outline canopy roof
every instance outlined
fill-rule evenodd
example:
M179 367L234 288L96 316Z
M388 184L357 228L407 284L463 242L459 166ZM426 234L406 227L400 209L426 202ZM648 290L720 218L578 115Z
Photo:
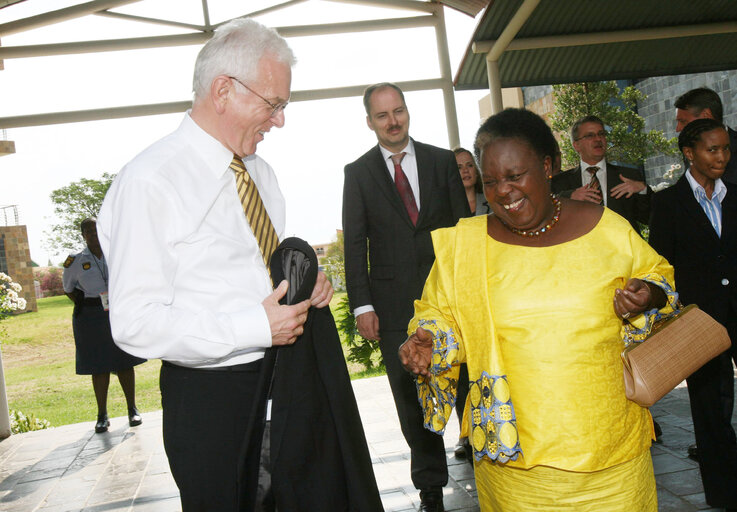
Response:
M487 54L497 41L499 80L502 87L508 87L616 79L626 79L673 74L703 72L737 68L737 2L730 0L675 0L663 1L623 0L612 1L596 0L492 0L477 26L454 80L456 90L482 89L489 87L487 75ZM528 6L529 17L517 20L522 24L518 31L509 29L520 6Z

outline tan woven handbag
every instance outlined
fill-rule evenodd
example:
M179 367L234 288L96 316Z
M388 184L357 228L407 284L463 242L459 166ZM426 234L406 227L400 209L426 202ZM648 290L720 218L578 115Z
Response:
M674 315L655 324L650 334L644 342L629 344L621 353L623 364L625 391L626 397L644 407L651 406L686 378L706 363L729 348L731 344L726 328L693 304L681 309Z

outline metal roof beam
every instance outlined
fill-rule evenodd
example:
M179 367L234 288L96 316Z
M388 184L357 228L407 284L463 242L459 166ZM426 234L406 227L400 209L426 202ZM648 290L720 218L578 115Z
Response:
M210 22L209 11L208 0L202 0L203 19L204 21L205 26L210 27Z
M368 20L362 21L325 24L282 27L275 28L281 36L288 37L294 37L351 33L385 30L403 29L435 26L436 21L436 17L432 15L426 16L416 16L401 18Z
M5 36L81 17L103 10L133 3L141 0L94 0L89 2L53 11L48 12L14 21L0 24L0 35Z
M80 42L38 45L0 47L0 59L24 58L44 56L88 53L190 45L203 44L211 37L212 32L197 32L197 33L122 39L86 41ZM436 22L436 17L431 15L392 19L386 19L304 26L282 27L276 29L283 37L296 37L360 32L434 26Z
M163 36L158 36L124 39L101 40L80 42L8 47L0 47L0 59L24 58L44 56L77 54L125 50L180 46L201 44L207 41L212 35L208 32L197 32L197 33Z
M524 0L524 1L510 21L509 21L500 35L486 51L487 55L487 61L491 60L496 61L508 47L519 31L533 13L540 1L541 0Z
M430 2L426 2L411 0L327 0L338 3L360 4L360 5L394 9L410 10L422 12L432 13L436 12L437 4Z
M690 25L604 32L538 37L515 39L506 46L506 51L532 50L544 48L592 45L675 38L712 35L737 32L737 22L721 22L712 24ZM477 41L472 44L473 53L488 53L501 39L496 40Z
M197 25L167 20L139 16L107 11L99 11L92 14L99 16L125 20L128 21L133 21L180 28L185 28L193 30L204 31L208 28L202 25Z
M0 118L0 129L19 128L57 124L92 121L184 112L191 107L192 101L173 102L96 109L17 116ZM290 103L292 102L362 96L368 84L352 86L298 91L293 91L290 98ZM395 82L404 92L441 89L444 82L442 78L399 82Z
M492 114L499 112L503 109L501 86L501 82L499 74L498 60L537 7L541 0L525 0L520 7L519 7L498 38L486 53L487 74L490 91L491 107Z

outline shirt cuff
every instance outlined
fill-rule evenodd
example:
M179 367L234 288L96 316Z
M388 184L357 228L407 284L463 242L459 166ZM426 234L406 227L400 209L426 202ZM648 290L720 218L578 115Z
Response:
M374 310L373 306L369 304L370 305L366 305L355 308L354 313L353 311L354 317L357 317L362 314L365 313L374 311Z
M236 338L235 349L250 348L267 348L272 346L272 336L269 321L264 308L262 304L258 304L241 311L230 314L233 324L233 328Z

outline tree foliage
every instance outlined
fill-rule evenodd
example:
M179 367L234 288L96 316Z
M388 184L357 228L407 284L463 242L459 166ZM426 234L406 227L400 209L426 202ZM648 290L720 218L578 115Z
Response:
M344 246L344 239L342 231L338 231L335 242L330 245L326 253L326 265L325 263L326 274L330 279L333 286L336 290L343 290L345 286Z
M660 153L673 156L678 153L676 138L667 139L661 130L644 131L645 120L636 112L637 102L645 99L645 95L632 85L620 90L615 81L553 85L554 112L551 117L553 130L566 134L561 139L562 165L563 169L576 166L580 158L573 148L570 138L570 129L575 121L588 115L595 115L602 119L608 129L608 145L607 158L625 164L642 165L647 157Z
M106 193L116 175L104 173L100 179L93 179L83 178L57 190L52 191L50 197L54 207L56 222L51 228L51 232L46 232L46 248L54 252L74 251L80 248L83 243L80 230L80 222L86 218L97 216Z
M350 308L347 295L338 302L334 312L337 329L342 335L343 342L348 350L346 356L348 361L361 364L368 370L374 369L377 365L376 361L379 360L379 345L377 340L367 340L358 333L355 318ZM345 286L344 243L343 231L338 231L336 240L328 249L326 254L327 262L325 266L327 274L336 290L343 290Z

